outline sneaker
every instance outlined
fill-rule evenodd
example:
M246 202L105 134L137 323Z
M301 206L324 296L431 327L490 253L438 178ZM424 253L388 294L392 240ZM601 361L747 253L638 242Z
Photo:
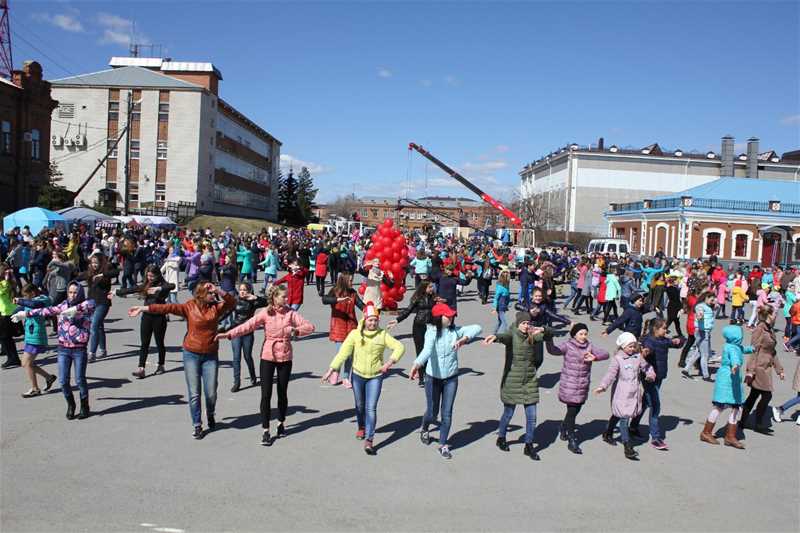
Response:
M424 445L428 446L431 442L429 431L423 430L421 431L420 432L420 440Z
M281 437L286 435L286 431L283 423L281 423L277 426L276 437Z
M6 369L22 366L20 361L7 361L1 365L0 366L1 368Z
M27 392L20 395L24 398L30 398L41 395L42 391L39 389L31 389Z
M366 454L371 456L375 456L377 453L373 446L372 445L372 441L368 440L365 440L364 450Z
M355 438L358 440L364 440L365 436L365 429L363 428L359 428L356 433Z
M105 350L98 350L97 355L97 359L106 357L107 354Z
M445 459L452 459L452 455L447 445L446 445L439 448L439 452L441 456Z
M262 438L261 442L262 446L266 446L268 447L272 445L273 441L268 430L264 430L266 431L263 431Z
M784 342L783 344L785 352L789 352L793 351L791 347L788 344L788 342Z
M656 440L652 440L651 442L651 446L656 449L659 450L667 451L669 449L665 441L661 440L662 439L658 439Z
M773 421L777 423L781 423L782 421L782 411L777 407L774 406L770 409L772 409L772 417Z
M508 445L505 437L498 437L496 442L496 446L502 451L507 452L509 451L509 447Z
M96 354L92 353L91 353L89 354L88 355L88 362L91 363L96 362Z
M163 365L158 365L156 371L155 370L155 375L161 375L165 373L165 369Z
M46 385L44 389L45 392L49 391L57 380L57 376L55 375L50 375L46 380Z
M132 371L132 376L138 378L136 379L141 379L145 378L145 369L141 368L137 370L133 372Z
M199 426L194 426L193 435L192 433L193 438L197 440L201 440L204 436L202 428L202 426L197 425Z
M694 380L694 378L687 370L683 369L681 372L683 378L690 380Z

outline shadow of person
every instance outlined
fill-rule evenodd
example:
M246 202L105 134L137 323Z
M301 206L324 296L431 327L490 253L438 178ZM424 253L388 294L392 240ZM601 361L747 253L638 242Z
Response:
M554 387L560 380L561 373L559 372L544 374L538 377L538 384L540 388L550 389Z
M315 418L304 420L292 425L286 427L287 435L301 433L315 427L320 427L346 421L355 417L356 413L355 408L351 408L340 411L330 412Z
M173 395L158 396L137 398L129 397L97 397L94 402L108 400L129 400L128 402L120 405L110 407L101 411L94 412L96 415L100 416L138 410L161 405L185 405L187 402L183 400L183 396L178 393Z
M389 437L374 445L374 449L378 450L389 446L393 443L407 436L420 428L422 420L422 416L413 416L407 418L395 421L376 429L375 433L392 433Z
M534 442L537 452L544 450L551 446L558 438L562 420L546 420L536 426L534 437Z
M253 413L236 417L226 417L222 419L222 423L218 423L218 429L230 428L242 430L251 428L261 424L261 417L260 413ZM287 417L298 413L309 414L319 413L319 411L314 409L310 409L304 406L294 405L290 405L287 409ZM293 433L287 427L287 435ZM271 422L278 419L270 417Z
M109 378L105 378L86 376L87 384L87 389L112 388L119 388L126 384L131 383L130 380L125 378L121 379Z
M467 424L468 427L453 434L449 437L449 441L453 449L463 448L479 440L497 430L498 424L498 420L494 419L489 419L482 421L471 422ZM509 430L516 430L521 426L509 425Z
M296 373L292 374L291 378L292 380L301 379L319 379L323 376L315 374L312 372L299 372L301 373Z
M458 373L459 377L464 375L469 374L473 376L481 376L485 375L485 373L481 371L468 367L463 367L459 369Z

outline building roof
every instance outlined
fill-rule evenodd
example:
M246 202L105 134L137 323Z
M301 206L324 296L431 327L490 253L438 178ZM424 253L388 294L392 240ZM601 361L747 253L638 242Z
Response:
M410 199L422 206L430 208L449 208L480 207L484 205L483 203L467 199L443 197ZM402 201L402 198L392 197L370 197L359 198L357 202L363 205L384 205L395 206L399 200ZM417 207L413 205L405 205L405 207Z
M158 73L139 66L124 66L78 76L74 76L50 81L52 87L118 87L125 88L129 87L142 88L203 90L201 86Z
M173 61L169 58L123 57L112 57L108 65L114 67L137 66L148 68L155 68L164 71L203 72L213 72L222 81L222 74L211 62L199 62Z
M781 200L787 202L800 202L800 182L783 180L755 179L749 178L723 177L713 181L676 193L656 197L655 200L678 198L685 196L690 196L694 198L706 198L720 200L744 200L760 202L767 202L775 200Z

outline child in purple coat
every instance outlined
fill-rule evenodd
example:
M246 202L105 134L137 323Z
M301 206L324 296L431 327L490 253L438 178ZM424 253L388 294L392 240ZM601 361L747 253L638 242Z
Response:
M570 331L570 339L558 346L554 345L550 336L546 336L546 344L548 353L564 357L559 384L559 400L567 405L567 412L561 426L560 435L561 440L568 441L568 449L575 454L581 454L577 433L575 429L575 419L588 397L590 382L592 362L608 359L609 355L607 351L590 343L588 339L588 327L582 323L574 324Z
M609 421L609 429L619 424L626 459L636 460L638 456L630 441L629 428L630 419L642 412L642 397L641 376L644 371L646 381L654 381L656 377L655 371L645 358L647 349L641 349L634 334L623 332L617 339L616 343L619 349L612 359L606 374L599 387L594 390L597 395L606 391L609 387L613 387L612 398L612 415ZM610 444L614 444L608 431L603 439Z

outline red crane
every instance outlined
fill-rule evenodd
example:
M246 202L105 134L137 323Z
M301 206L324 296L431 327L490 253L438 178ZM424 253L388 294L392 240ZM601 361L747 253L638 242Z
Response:
M510 220L513 225L518 226L522 226L522 221L516 214L506 207L500 202L480 189L460 174L438 159L422 147L414 143L409 143L409 150L415 150L425 157L448 174L481 198L482 200L501 212L506 217Z
M11 36L9 20L9 12L7 0L0 0L0 76L8 79L12 79L13 67L11 44Z

